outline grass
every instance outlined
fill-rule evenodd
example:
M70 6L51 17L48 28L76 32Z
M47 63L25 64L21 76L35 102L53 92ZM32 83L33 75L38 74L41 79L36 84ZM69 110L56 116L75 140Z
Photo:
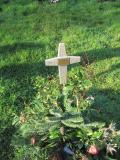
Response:
M65 42L67 50L71 55L78 55L82 56L85 52L88 55L90 63L88 70L92 70L92 76L91 78L93 85L89 92L93 95L95 95L95 99L96 107L101 107L102 113L102 121L106 121L110 122L113 121L117 123L117 127L120 128L120 54L120 25L119 21L120 17L120 5L119 1L98 3L97 0L68 0L55 4L49 4L48 2L40 3L34 0L15 0L5 4L0 0L0 144L0 159L5 160L12 159L13 153L11 146L11 139L14 133L14 128L12 125L12 121L15 114L19 115L22 110L33 101L38 91L36 84L39 78L39 85L49 80L47 78L51 73L55 78L56 83L58 83L57 68L46 68L44 65L44 60L57 55L58 42Z

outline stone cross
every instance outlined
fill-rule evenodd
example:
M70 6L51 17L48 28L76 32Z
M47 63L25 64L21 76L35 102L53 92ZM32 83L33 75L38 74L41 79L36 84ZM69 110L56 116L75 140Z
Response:
M58 49L58 57L53 58L45 60L45 65L48 66L58 66L59 72L60 84L61 84L65 85L67 82L67 65L80 62L80 57L78 56L67 56L64 43L60 43Z

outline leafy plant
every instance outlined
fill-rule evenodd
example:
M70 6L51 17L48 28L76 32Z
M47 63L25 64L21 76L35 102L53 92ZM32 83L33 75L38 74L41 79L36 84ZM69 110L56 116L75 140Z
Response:
M74 149L76 153L77 151L80 147L81 145L81 150L86 144L87 148L90 144L95 143L97 144L100 139L102 135L102 131L101 128L105 125L101 123L85 123L84 118L81 111L79 112L77 108L77 107L69 105L66 103L64 103L64 111L62 108L52 107L48 110L43 110L38 107L26 109L26 115L22 113L20 117L16 117L13 123L14 124L19 127L18 133L20 137L19 138L20 142L28 143L30 146L30 137L32 137L32 141L31 145L39 145L41 149L47 150L49 154L51 154L58 150L64 151L64 147L69 143L68 147L71 144L72 149ZM68 99L65 97L69 95L67 94L63 94L66 93L66 89L65 89L62 95L61 95L65 101L66 100ZM20 144L18 141L18 134L14 140L15 144ZM17 137L17 142L16 140Z

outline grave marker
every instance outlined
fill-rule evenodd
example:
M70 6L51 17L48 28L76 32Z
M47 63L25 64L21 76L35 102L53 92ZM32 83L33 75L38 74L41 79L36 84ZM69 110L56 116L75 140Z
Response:
M67 82L67 65L76 63L80 62L80 56L67 56L64 43L60 43L58 49L58 57L53 58L45 60L45 65L48 66L58 66L59 72L60 84L61 84L65 85Z

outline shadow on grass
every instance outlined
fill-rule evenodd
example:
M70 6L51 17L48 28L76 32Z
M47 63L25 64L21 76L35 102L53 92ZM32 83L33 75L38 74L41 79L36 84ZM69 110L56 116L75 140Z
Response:
M14 151L12 145L11 147L11 143L12 137L15 132L15 128L12 126L11 126L7 128L2 132L1 136L2 134L2 137L0 139L0 159L3 160L10 160L14 155Z
M89 63L91 63L103 60L108 59L115 57L120 57L120 48L104 48L102 49L94 50L86 51L85 53L87 54L89 61ZM76 53L76 55L77 55L80 56L78 55L82 56L85 54L83 53Z
M0 55L13 54L17 51L24 50L39 49L44 49L45 45L41 43L27 42L20 42L22 43L18 42L20 43L15 43L6 45L0 46Z
M6 79L11 79L16 78L14 79L20 80L20 79L25 77L29 77L34 76L32 77L38 76L47 77L47 76L51 71L49 67L45 67L45 63L44 62L41 62L37 63L31 63L33 64L28 63L16 64L10 64L12 65L5 66L0 69L0 73L1 77L5 78Z

